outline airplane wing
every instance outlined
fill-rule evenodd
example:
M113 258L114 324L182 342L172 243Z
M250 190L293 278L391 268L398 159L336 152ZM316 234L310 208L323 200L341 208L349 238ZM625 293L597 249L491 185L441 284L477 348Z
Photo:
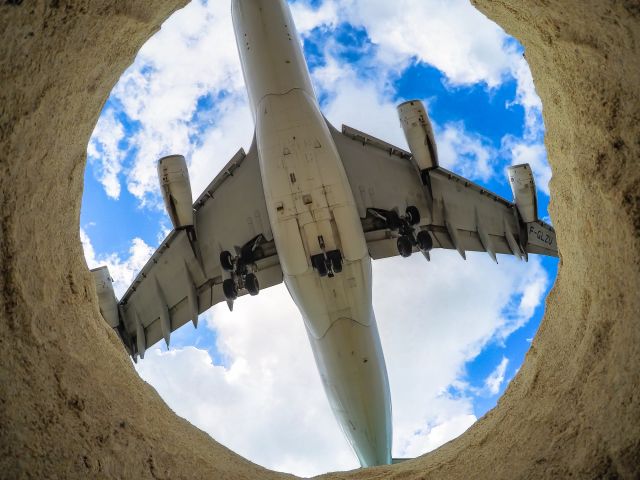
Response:
M107 322L118 332L130 355L136 360L139 354L142 358L146 349L164 338L168 346L171 333L191 320L197 327L198 315L218 303L226 300L222 284L231 274L222 268L220 255L224 250L236 253L249 249L252 255L250 268L257 278L262 289L279 284L283 277L268 220L255 141L247 155L242 149L236 154L193 205L196 242L186 229L173 229L140 272L117 305L106 266L92 270L97 286L101 311ZM238 295L245 295L248 290L240 289Z
M456 249L465 259L467 251L488 252L495 261L495 254L510 254L527 260L528 253L558 256L554 228L536 218L523 218L515 204L456 174L438 166L429 169L421 173L411 160L411 153L344 125L341 132L329 126L349 179L360 214L371 257L375 259L398 255L398 232L389 227L386 212L396 212L402 216L410 205L418 209L420 218L415 227L416 232L425 231L429 233L433 248ZM536 209L535 189L528 165L513 167L531 182L527 185L530 198L529 210ZM428 259L428 251L423 250Z

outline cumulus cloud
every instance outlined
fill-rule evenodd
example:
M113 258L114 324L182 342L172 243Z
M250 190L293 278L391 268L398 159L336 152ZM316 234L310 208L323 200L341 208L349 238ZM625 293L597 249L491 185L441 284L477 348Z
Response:
M120 196L121 187L119 177L122 170L123 156L123 149L120 148L120 143L124 138L124 128L120 121L115 118L114 111L110 109L100 116L89 143L87 153L88 161L94 166L98 181L102 184L107 195L112 198L116 199Z
M432 263L416 255L406 259L391 259L374 262L374 305L380 325L381 336L391 383L394 409L394 444L398 456L417 441L413 437L425 435L417 429L423 424L432 427L460 415L468 416L473 414L471 392L451 394L449 389L459 390L458 381L464 377L464 365L477 356L489 342L499 342L525 320L524 314L533 312L520 309L524 297L529 297L529 285L541 283L546 286L546 274L535 257L527 264L508 257L500 257L500 265L496 265L486 254L468 253L468 261L463 261L455 251L434 251ZM542 291L537 297L538 304L542 299Z
M501 361L497 366L493 372L486 378L485 383L485 390L491 395L497 395L505 379L505 373L509 362L508 358L503 357Z
M120 298L131 284L137 274L147 262L153 253L155 249L147 244L140 238L134 238L128 251L129 256L123 259L118 255L114 253L104 254L97 254L86 231L81 228L80 236L87 266L91 269L106 265L114 281L114 290L117 298Z
M442 166L474 180L488 181L495 173L495 165L498 159L497 151L491 146L490 142L479 135L466 131L463 122L452 122L446 124L441 128L436 128L435 132L439 159Z
M191 166L193 156L199 157L191 172L194 196L198 195L237 149L250 143L252 129L234 36L231 22L229 1L208 2L196 0L169 18L163 25L161 31L152 37L141 49L134 63L123 75L114 89L109 109L102 117L93 134L88 153L100 171L105 172L101 177L109 195L117 197L121 188L115 175L124 172L127 189L144 205L155 207L161 205L155 165L160 156L177 153L184 154ZM114 112L122 115L127 119L130 136L124 148L114 148L123 134L123 126L113 121ZM238 111L235 123L218 124L217 119L228 111ZM202 146L208 147L210 162L203 162ZM209 136L218 140L214 145L208 140Z
M484 83L491 88L499 85L511 72L514 56L518 56L517 49L502 29L485 17L466 0L456 0L444 2L440 0L400 0L396 2L388 2L384 0L325 0L318 9L307 2L295 2L293 12L303 34L318 26L329 27L343 22L365 29L371 40L379 47L376 60L388 67L402 68L409 62L422 62L433 66L443 72L451 85L467 85L477 83Z
M209 352L191 347L162 353L159 349L151 350L136 367L141 376L155 387L172 409L228 447L251 460L274 469L304 475L313 475L332 469L355 469L358 464L330 411L313 358L300 314L283 285L264 291L257 297L244 297L237 301L231 313L224 304L214 307L206 317L205 325L216 332L216 350L224 359L224 366L214 364Z

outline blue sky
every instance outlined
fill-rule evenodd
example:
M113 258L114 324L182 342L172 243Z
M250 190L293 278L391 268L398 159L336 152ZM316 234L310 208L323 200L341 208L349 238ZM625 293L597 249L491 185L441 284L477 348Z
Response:
M520 45L463 1L401 1L392 10L386 1L332 0L307 2L300 0L291 5L324 114L338 127L342 122L404 147L394 105L412 97L424 100L434 125L442 164L511 199L505 171L509 164L530 162L538 184L540 216L547 218L549 169L544 151L541 109ZM239 147L248 147L253 131L230 22L229 2L194 2L168 20L159 33L149 40L111 93L89 145L80 232L89 266L108 263L120 295L171 227L162 207L155 175L155 159L170 153L183 153L188 158L194 197L198 195ZM383 260L374 264L374 301L389 371L394 407L394 456L422 454L459 434L494 405L521 364L543 314L544 300L556 274L557 260L533 256L527 265L502 256L496 266L483 254L470 254L466 263L453 252L434 252L431 264L420 258ZM340 433L323 395L298 314L282 287L274 287L255 298L241 299L232 315L219 305L203 316L198 331L187 325L173 335L171 352L159 344L137 367L142 377L153 385L174 410L234 450L265 466L304 475L358 466Z

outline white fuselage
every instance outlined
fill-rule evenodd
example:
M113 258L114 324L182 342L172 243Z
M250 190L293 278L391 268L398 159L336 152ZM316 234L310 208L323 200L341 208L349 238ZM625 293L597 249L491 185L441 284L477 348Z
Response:
M371 263L355 202L343 165L315 96L297 33L286 0L232 0L232 14L236 38L256 129L256 140L267 209L286 285L302 314L324 388L334 413L363 466L391 463L391 406L387 374L372 304ZM311 264L311 256L338 249L343 256L343 270L332 277L321 277Z

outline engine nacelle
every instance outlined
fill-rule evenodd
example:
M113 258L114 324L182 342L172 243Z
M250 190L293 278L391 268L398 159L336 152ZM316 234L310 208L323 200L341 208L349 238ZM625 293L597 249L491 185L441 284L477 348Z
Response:
M114 291L112 283L112 279L106 266L102 266L91 270L94 280L99 303L100 312L107 323L113 328L117 328L120 322L118 308L118 303Z
M418 100L412 100L402 103L397 107L398 113L405 137L412 155L420 171L438 166L438 158L436 145L432 126L425 108L422 102Z
M194 226L194 216L192 194L186 161L184 157L180 155L172 155L161 158L158 162L158 173L161 190L167 212L170 217L174 229L181 229Z
M522 164L508 167L508 175L516 206L523 222L528 223L538 221L537 208L537 196L535 183L532 171L528 164Z

